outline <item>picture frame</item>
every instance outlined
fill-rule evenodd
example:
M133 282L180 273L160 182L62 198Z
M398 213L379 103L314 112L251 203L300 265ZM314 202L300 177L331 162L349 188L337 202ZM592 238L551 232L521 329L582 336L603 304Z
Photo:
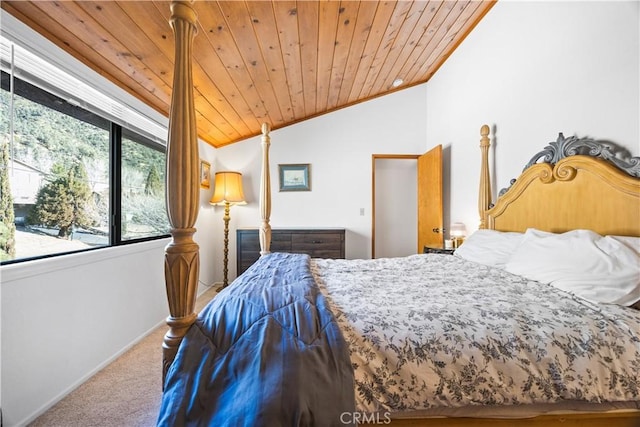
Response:
M279 172L279 191L311 191L310 168L310 164L278 164Z
M209 162L201 160L200 165L200 187L205 189L209 189L211 184L211 166Z

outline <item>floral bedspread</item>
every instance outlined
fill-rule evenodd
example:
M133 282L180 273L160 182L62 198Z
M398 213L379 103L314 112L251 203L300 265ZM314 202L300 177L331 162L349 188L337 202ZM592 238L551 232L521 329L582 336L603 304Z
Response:
M449 255L427 254L406 257L368 260L344 260L312 259L312 271L334 314L349 346L351 361L354 368L357 410L370 412L416 410L447 406L456 407L471 405L513 405L573 400L591 402L640 401L640 311L613 305L594 304L549 286Z

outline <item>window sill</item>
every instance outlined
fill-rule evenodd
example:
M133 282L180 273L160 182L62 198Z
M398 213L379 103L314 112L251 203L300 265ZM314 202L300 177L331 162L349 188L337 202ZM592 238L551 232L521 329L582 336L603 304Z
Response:
M159 248L163 248L170 242L170 238L164 238L155 240L126 245L101 248L89 251L28 261L0 266L0 273L3 283L5 283L30 277L42 275L61 270L70 269L75 267L99 262L103 262L110 259L124 257L133 254L156 250Z

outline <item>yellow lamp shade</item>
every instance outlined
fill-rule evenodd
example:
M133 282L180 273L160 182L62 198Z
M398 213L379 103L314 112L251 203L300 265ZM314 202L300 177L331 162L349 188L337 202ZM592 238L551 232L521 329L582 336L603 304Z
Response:
M209 203L213 205L238 204L246 204L244 197L242 183L242 174L238 172L226 171L215 172L214 193Z

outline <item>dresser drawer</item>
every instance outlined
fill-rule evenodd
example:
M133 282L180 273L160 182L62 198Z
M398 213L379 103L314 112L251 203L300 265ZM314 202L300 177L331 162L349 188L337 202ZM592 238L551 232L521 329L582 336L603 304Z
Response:
M336 233L319 233L292 233L291 238L291 251L297 253L306 253L312 257L321 258L343 258L343 244L344 234Z
M289 233L275 233L272 231L270 250L272 252L291 252L292 246L292 235ZM259 247L259 241L258 244Z

